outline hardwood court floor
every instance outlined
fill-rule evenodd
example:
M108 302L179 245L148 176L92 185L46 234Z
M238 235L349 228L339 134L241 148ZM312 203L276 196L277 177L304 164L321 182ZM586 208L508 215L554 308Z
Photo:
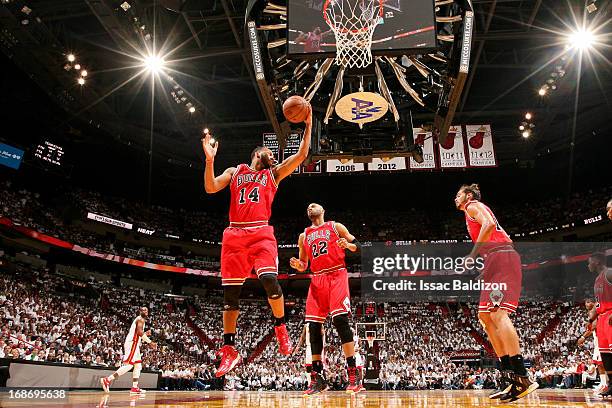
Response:
M179 408L203 407L220 408L268 407L277 408L350 408L441 407L589 407L612 407L612 401L593 398L589 390L539 390L527 398L510 404L491 402L487 397L488 391L375 391L363 392L353 396L340 392L329 392L306 398L299 392L219 392L173 392L151 391L142 396L132 396L126 391L114 391L106 395L101 392L87 392L79 391L69 392L66 400L11 400L6 393L0 393L0 407L26 407L77 408L96 407L100 408L127 407L147 408L152 407Z

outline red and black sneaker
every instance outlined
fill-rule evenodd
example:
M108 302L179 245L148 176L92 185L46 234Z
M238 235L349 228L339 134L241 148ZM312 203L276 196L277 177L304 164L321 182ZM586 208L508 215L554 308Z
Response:
M322 375L312 370L311 375L311 380L309 388L302 394L306 397L315 394L320 393L328 389L327 383L326 382Z
M236 350L234 346L224 345L217 353L218 356L221 356L221 361L215 375L218 378L223 376L233 369L240 361L241 357L237 350Z
M141 389L138 387L132 387L130 390L130 394L143 394L147 391Z
M349 384L346 389L346 393L353 393L355 394L363 390L361 383L357 377L357 371L356 367L349 367L347 368L349 380Z
M279 347L279 352L284 355L290 355L292 347L288 332L285 324L281 324L283 325L275 326L274 329Z

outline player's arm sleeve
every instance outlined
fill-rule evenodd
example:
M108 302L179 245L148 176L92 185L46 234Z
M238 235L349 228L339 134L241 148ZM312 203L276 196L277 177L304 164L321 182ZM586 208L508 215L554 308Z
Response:
M236 169L235 167L231 167L226 169L222 174L216 177L214 175L214 162L207 162L206 165L204 177L205 187L205 191L210 194L215 193L223 189L228 186Z

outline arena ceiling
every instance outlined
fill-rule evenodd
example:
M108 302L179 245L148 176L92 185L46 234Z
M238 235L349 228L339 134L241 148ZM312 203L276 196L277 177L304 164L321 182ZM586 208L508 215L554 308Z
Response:
M148 151L151 129L151 89L148 75L135 76L142 68L140 59L153 46L167 54L172 79L158 83L153 96L155 153L178 164L190 167L201 161L200 132L206 126L222 139L227 161L241 160L260 141L262 132L271 130L254 78L250 51L244 35L246 0L125 0L8 0L1 3L0 16L2 51L70 116L62 122L77 128L88 125L97 127L119 146L130 143ZM567 149L572 142L573 119L576 114L575 143L585 142L609 130L610 99L606 92L612 82L610 64L601 48L584 56L580 65L576 54L566 53L567 59L562 61L564 34L577 24L598 25L609 20L609 1L596 0L596 11L589 14L583 1L535 0L473 0L476 20L470 71L456 115L458 123L492 123L500 161L532 160L551 151ZM522 138L518 128L526 111L534 115L535 132L528 140ZM89 74L83 87L77 84L78 73L65 67L70 52ZM551 79L556 89L541 97L537 91ZM433 112L414 111L415 118L431 120ZM608 34L601 39L609 50L609 24L599 32ZM64 132L67 139L73 136L63 127L56 132ZM89 131L83 130L84 142L88 140ZM578 83L580 87L579 100L575 100Z

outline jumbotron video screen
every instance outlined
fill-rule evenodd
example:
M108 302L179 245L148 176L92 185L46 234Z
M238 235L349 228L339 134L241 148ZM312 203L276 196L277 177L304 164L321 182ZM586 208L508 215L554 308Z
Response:
M430 49L436 47L436 36L433 0L381 0L381 6L375 6L376 11L379 15L378 22L373 34L372 45L372 51L404 51ZM325 9L331 6L331 1L321 0L288 0L288 54L303 54L336 53L336 47L334 33L324 17ZM361 5L357 6L365 9L368 2L363 0Z

